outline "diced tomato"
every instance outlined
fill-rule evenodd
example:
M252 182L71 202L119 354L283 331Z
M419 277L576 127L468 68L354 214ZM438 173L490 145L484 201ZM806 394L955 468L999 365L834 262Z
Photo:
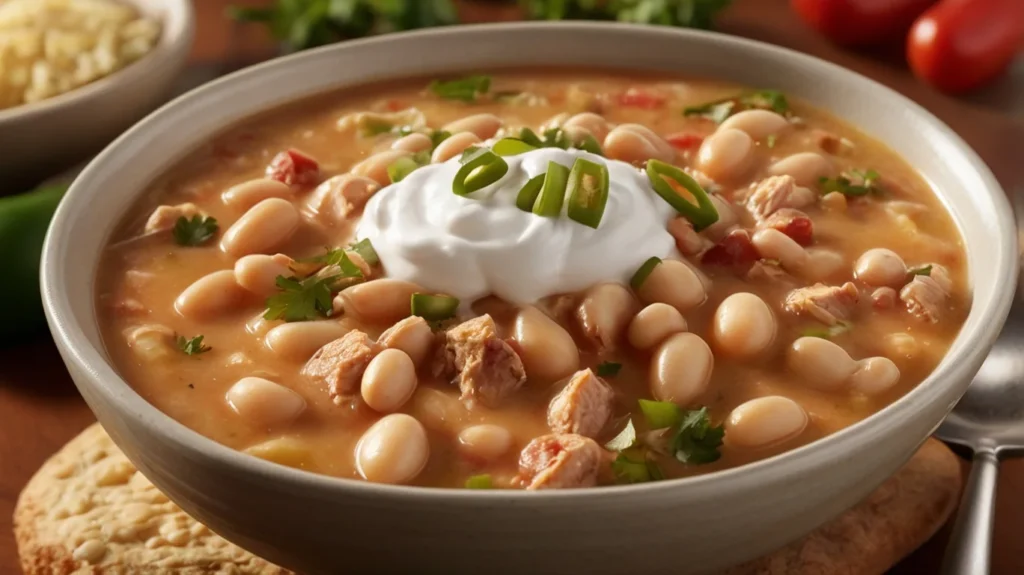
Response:
M694 149L700 146L704 140L704 136L689 132L680 132L678 133L670 134L665 138L668 143L677 149L684 150Z
M759 255L751 241L750 234L745 230L739 229L731 232L727 235L716 245L703 254L701 262L708 265L731 266L749 266L759 259Z
M773 227L788 236L802 246L807 246L813 244L813 223L808 217L796 217L787 222Z
M276 154L266 169L266 177L277 180L289 185L313 185L319 181L319 167L317 161L307 154L294 149L290 149Z
M387 110L393 112L401 110L405 108L405 106L400 100L391 99L386 102L385 106Z
M644 91L637 88L629 88L627 91L620 95L618 101L620 105L645 109L654 109L663 105L665 101L665 97L654 93Z

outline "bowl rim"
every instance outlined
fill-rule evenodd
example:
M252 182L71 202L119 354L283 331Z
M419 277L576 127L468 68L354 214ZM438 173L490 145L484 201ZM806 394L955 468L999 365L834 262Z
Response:
M970 365L980 365L1007 316L1017 283L1018 265L1016 227L1008 199L986 164L954 131L927 110L892 89L841 66L804 53L758 41L700 30L595 22L514 22L461 25L360 39L300 52L245 68L201 86L161 107L114 141L84 169L61 204L48 231L43 251L41 271L42 294L49 326L67 364L74 363L103 401L136 425L147 426L167 444L239 474L273 480L294 488L370 497L397 503L405 502L491 504L502 501L517 505L550 501L586 503L595 499L682 489L755 489L763 482L790 480L836 457L870 437L879 435L890 420L913 413L917 402L935 403L960 382L974 376ZM107 158L127 152L135 136L145 133L158 118L190 103L214 96L223 86L288 66L297 59L314 58L354 46L370 47L402 38L421 38L477 33L482 31L523 33L540 27L570 34L577 31L668 36L689 35L701 42L720 43L744 50L760 50L790 61L789 66L854 78L890 105L898 105L943 136L984 183L984 189L971 191L986 195L996 209L996 221L990 222L1001 237L1001 243L990 248L997 254L995 276L1001 289L981 307L973 300L971 314L978 310L982 317L971 334L961 329L953 343L967 338L973 345L961 347L954 361L943 361L927 378L893 403L862 420L808 444L759 461L706 474L651 483L533 492L521 490L477 490L435 487L385 485L303 471L270 462L223 445L183 425L148 402L124 380L96 347L90 344L62 290L61 246L70 240L61 231L74 215L74 203L88 201L83 190ZM948 413L960 394L943 407Z
M26 121L104 97L108 90L122 88L143 80L153 70L166 67L181 54L191 49L195 32L195 14L191 0L163 0L167 3L160 5L161 34L157 42L149 52L126 66L91 82L68 91L36 102L21 104L0 110L0 129L6 123L18 123ZM134 7L141 10L139 0L127 0ZM170 29L167 24L175 24Z

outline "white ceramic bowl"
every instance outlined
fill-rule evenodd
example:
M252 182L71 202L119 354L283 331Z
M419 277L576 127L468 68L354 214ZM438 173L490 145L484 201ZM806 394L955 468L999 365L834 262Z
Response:
M797 538L857 502L905 462L961 396L984 358L1007 315L1017 271L1016 241L1009 203L986 166L950 129L912 102L878 84L820 60L772 46L709 33L591 23L515 24L450 28L347 43L270 62L217 81L171 103L122 136L83 171L59 209L46 242L42 266L43 295L53 335L80 390L112 437L144 474L186 510L225 537L272 560L305 573L666 573L711 572L769 551ZM94 293L98 257L112 229L148 182L216 133L246 117L308 95L383 78L518 66L598 64L720 78L752 86L777 88L833 112L885 142L915 165L938 191L964 235L974 302L963 330L935 372L909 394L872 417L817 442L758 463L694 478L640 485L557 492L451 490L386 486L320 476L270 464L219 445L181 426L141 399L110 366L95 322Z
M55 173L101 149L122 132L155 108L167 97L173 82L181 71L191 48L194 31L192 0L129 0L143 13L159 20L162 24L161 36L151 52L132 64L108 76L69 92L38 102L0 110L0 182L0 194L17 191L21 186Z

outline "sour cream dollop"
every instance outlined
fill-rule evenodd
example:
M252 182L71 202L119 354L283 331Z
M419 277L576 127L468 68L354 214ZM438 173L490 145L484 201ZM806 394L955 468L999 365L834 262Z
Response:
M360 239L369 239L389 277L413 282L430 291L452 295L467 303L492 294L516 304L528 304L550 295L576 291L604 282L627 283L643 262L651 257L678 257L672 236L667 232L666 224L677 212L654 192L646 176L632 165L582 151L546 148L504 158L510 169L500 180L467 196L456 196L451 185L460 166L458 158L419 168L404 179L379 191L367 204L355 234ZM577 157L607 165L609 173L609 198L597 230L567 218L564 205L559 218L541 217L515 207L516 194L530 178L546 172L549 160L570 168Z

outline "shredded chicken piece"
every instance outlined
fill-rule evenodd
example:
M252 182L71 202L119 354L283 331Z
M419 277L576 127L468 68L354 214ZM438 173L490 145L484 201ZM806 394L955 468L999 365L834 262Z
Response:
M551 434L535 438L521 452L519 462L519 473L515 481L529 490L589 487L596 485L600 470L606 459L606 453L593 439L575 434Z
M938 321L942 310L946 304L950 294L952 283L947 270L942 265L932 264L929 275L915 275L911 281L902 288L899 295L910 313L915 316L933 323Z
M856 286L851 282L847 282L841 286L830 286L819 283L810 287L799 288L791 291L788 295L785 302L785 308L788 312L800 315L809 315L827 325L834 325L841 320L849 319L859 299L859 292Z
M352 330L341 337L321 347L307 362L300 373L314 381L327 385L329 395L335 403L341 403L347 396L357 393L364 370L380 350L380 346L371 340L367 334L358 330Z
M148 234L172 229L179 218L184 217L191 218L197 215L206 215L194 204L189 202L172 206L170 205L161 205L156 208L147 221L144 227L144 233Z
M768 177L753 185L751 193L747 199L746 206L752 215L759 221L768 217L778 210L784 208L791 208L800 209L811 205L817 201L817 194L810 189L797 186L794 177L787 175Z
M550 402L547 414L548 425L554 433L573 433L589 437L597 437L611 416L614 398L614 393L607 383L597 376L589 368L577 372L571 377L568 384Z
M507 342L499 338L493 319L488 315L482 315L452 328L446 332L444 371L453 370L457 372L456 379L462 392L461 399L471 409L477 401L488 407L495 407L508 395L519 389L526 379L524 367L519 356Z

